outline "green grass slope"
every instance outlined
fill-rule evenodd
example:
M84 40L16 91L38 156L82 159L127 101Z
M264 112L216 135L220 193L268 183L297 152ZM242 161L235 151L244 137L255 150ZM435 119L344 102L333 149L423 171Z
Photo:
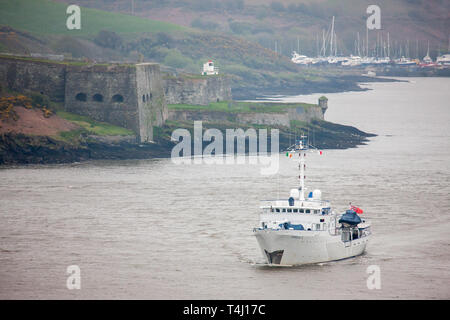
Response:
M45 0L0 0L0 25L8 25L19 30L26 31L37 34L54 34L77 35L92 35L97 33L102 30L107 30L119 33L158 32L173 32L188 29L171 23L158 21L117 13L103 11L95 9L81 7L81 30L68 30L66 26L66 21L69 16L66 12L67 4Z
M200 111L214 111L230 113L278 113L285 112L287 109L300 107L307 108L313 107L317 106L313 104L301 103L286 103L264 102L255 102L233 101L223 101L219 102L213 102L206 106L202 105L176 104L169 104L168 108L173 110Z

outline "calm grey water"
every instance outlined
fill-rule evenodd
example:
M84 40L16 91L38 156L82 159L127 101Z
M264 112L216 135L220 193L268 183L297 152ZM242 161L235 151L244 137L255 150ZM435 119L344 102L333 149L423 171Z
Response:
M96 161L78 164L12 167L0 169L0 299L28 298L75 299L119 298L268 299L311 299L450 298L450 111L450 78L412 78L409 83L377 83L368 85L372 90L368 92L328 94L329 104L326 120L357 126L363 130L378 134L365 146L347 150L326 150L322 156L314 155L308 158L307 185L321 189L324 197L331 200L336 209L344 210L350 201L364 209L364 215L373 222L373 237L364 255L341 261L291 268L273 268L262 266L263 259L251 231L258 221L258 200L287 195L290 188L296 186L296 164L282 155L280 173L275 176L262 176L258 165L175 165L169 159L137 161ZM77 264L81 270L81 290L66 289L66 267ZM381 290L368 290L366 268L377 264L381 271ZM318 95L285 98L286 101L316 101Z

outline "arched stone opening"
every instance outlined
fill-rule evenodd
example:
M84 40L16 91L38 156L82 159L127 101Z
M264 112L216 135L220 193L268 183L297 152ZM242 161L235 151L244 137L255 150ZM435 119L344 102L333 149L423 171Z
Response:
M118 94L114 95L112 98L112 102L119 102L119 103L124 101L124 97L122 95Z
M87 101L87 95L84 93L78 93L77 95L76 93L75 99L78 101L83 101L83 102Z
M102 95L98 93L97 93L93 95L92 99L97 102L103 102L103 95Z

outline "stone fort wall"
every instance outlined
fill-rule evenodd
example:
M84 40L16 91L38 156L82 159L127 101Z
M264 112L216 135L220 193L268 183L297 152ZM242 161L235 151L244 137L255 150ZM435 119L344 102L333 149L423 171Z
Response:
M30 60L18 58L0 56L0 84L7 87L11 90L19 92L26 90L39 92L48 96L52 100L58 102L64 102L65 87L66 65L47 61Z
M167 118L167 111L163 85L158 64L146 63L134 65L80 65L7 57L0 57L0 83L12 90L20 92L32 91L44 94L54 101L63 102L66 110L76 114L88 116L96 120L111 123L132 130L141 142L147 142L153 140L153 126L161 126Z
M229 78L223 75L205 76L200 76L194 77L187 75L181 75L174 77L168 75L164 75L163 80L165 91L166 100L168 104L182 104L203 105L207 105L212 102L223 101L232 101L231 87Z

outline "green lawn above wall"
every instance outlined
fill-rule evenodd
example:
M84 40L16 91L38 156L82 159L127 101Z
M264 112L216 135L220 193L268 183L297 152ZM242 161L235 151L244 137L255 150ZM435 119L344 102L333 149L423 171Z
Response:
M216 111L222 112L235 113L279 113L291 108L304 107L302 108L318 107L314 104L300 103L286 103L264 102L255 102L233 101L232 102L226 101L221 102L214 102L207 105L200 105L178 104L169 104L167 108L174 110Z
M60 117L76 124L80 126L84 132L95 135L106 136L113 136L120 135L118 136L135 135L132 131L125 128L113 125L108 123L96 121L88 117L74 114L64 111L57 111L56 114ZM70 132L64 134L70 134Z
M0 0L0 25L8 25L16 29L38 34L92 35L102 30L113 31L119 33L158 32L172 32L187 29L179 25L153 20L122 14L81 7L81 30L68 30L66 26L66 21L69 16L66 11L68 4L44 0Z

